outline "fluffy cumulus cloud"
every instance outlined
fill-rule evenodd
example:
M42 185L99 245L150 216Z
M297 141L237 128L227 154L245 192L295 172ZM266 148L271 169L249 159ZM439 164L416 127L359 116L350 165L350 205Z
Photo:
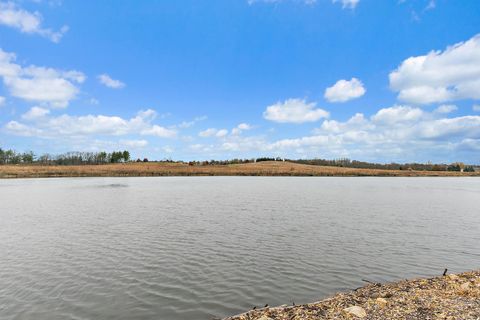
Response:
M119 80L112 79L108 74L102 74L97 77L100 83L110 88L115 89L120 89L125 87L125 83L124 83Z
M207 119L207 116L198 116L200 117L195 117L193 120L189 121L184 121L179 124L178 127L183 129L188 128L189 128L195 125L199 122L203 121Z
M325 90L324 97L330 102L345 102L362 96L365 94L366 90L363 85L363 84L360 80L356 78L352 78L351 80L341 80L337 81L334 85L330 87Z
M32 107L29 111L22 115L22 119L29 121L35 120L46 116L50 113L50 110L36 106L34 107Z
M435 113L428 113L418 108L407 106L395 106L381 109L369 118L359 113L344 122L332 120L325 120L319 128L315 130L313 135L294 139L286 139L277 141L269 145L271 149L280 150L296 149L303 152L314 151L329 157L341 156L396 160L410 161L420 156L429 157L448 158L452 151L460 150L468 140L469 145L480 146L480 116L466 116L450 118L444 118Z
M120 140L120 144L121 144L129 148L143 148L147 146L148 145L148 141L141 139L143 140Z
M208 128L208 129L199 132L197 136L204 138L214 137L223 139L229 136L229 130L225 129ZM240 124L230 130L230 136L236 136L240 135L243 131L247 131L252 129L252 126L246 123L240 123Z
M220 138L224 137L228 135L228 130L226 129L222 129L210 128L200 132L199 133L198 135L203 138L212 137L216 137Z
M355 9L355 8L358 4L361 1L359 0L332 0L333 3L341 3L343 8L350 9Z
M324 120L320 126L309 135L292 138L276 140L267 139L266 135L256 136L229 135L213 144L193 144L189 147L197 154L221 157L227 154L231 156L239 156L251 153L261 155L275 155L295 158L306 157L310 158L315 157L333 158L344 157L373 161L456 161L455 157L463 154L462 160L471 160L472 150L480 150L480 116L469 116L449 117L444 113L436 111L428 112L416 107L405 105L395 105L391 107L381 109L368 117L361 113L357 113L345 121L329 120Z
M294 123L298 124L308 122L314 122L329 116L329 113L322 109L316 107L316 102L309 103L303 99L289 99L283 102L278 102L275 104L267 107L263 114L263 117L268 120L280 123Z
M57 31L55 31L49 28L43 28L42 23L43 18L40 13L27 11L19 7L14 2L0 2L0 25L4 25L18 30L23 33L30 34L36 34L47 38L53 42L58 43L66 32L68 31L68 27L64 26Z
M6 131L10 134L22 136L34 136L42 138L75 137L81 137L102 135L119 136L130 134L134 134L146 136L153 136L163 138L173 138L178 134L175 130L163 127L152 123L156 116L156 112L150 109L138 112L136 116L130 119L126 119L116 116L95 115L73 116L65 114L58 116L49 116L49 111L38 107L34 107L22 116L24 122L12 121L8 122L5 126Z
M417 108L413 108L408 106L395 106L393 107L380 109L376 114L372 116L372 121L373 119L375 123L379 123L389 125L408 122L413 122L418 120L422 117L424 113L421 109Z
M393 90L398 92L398 98L403 101L419 105L423 104L440 103L450 101L465 99L480 99L480 35L477 35L467 41L456 44L447 48L443 51L432 51L426 55L421 56L411 57L402 62L400 66L389 75L390 82L390 86Z
M75 98L79 91L77 84L83 83L86 78L84 74L74 70L66 71L32 65L24 67L19 64L15 63L16 58L15 54L6 52L0 49L0 76L3 80L4 84L12 96L28 101L45 104L51 107L66 107L71 100Z
M247 131L252 129L252 126L246 123L241 123L236 127L231 130L231 134L234 135L238 135L242 133L243 131Z
M148 127L139 132L141 133L139 134L146 135L155 136L165 138L171 138L176 136L176 131L171 129L167 128L157 125L153 125L150 127Z
M435 112L438 113L447 114L455 111L459 108L455 105L451 104L443 104L445 105L441 105L435 109Z

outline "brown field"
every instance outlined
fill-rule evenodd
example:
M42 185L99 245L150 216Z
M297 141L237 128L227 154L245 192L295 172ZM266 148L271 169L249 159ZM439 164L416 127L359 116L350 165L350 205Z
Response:
M29 178L52 177L108 177L139 176L400 176L404 177L421 176L480 176L480 172L468 173L436 171L391 170L346 168L323 166L307 165L284 162L272 162L267 162L225 165L207 165L189 166L188 164L155 162L143 163L112 164L100 165L57 166L29 165L0 165L0 178Z

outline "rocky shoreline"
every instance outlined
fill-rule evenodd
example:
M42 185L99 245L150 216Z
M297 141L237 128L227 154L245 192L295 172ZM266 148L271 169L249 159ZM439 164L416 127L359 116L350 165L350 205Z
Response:
M295 306L284 306L252 310L243 314L227 318L223 320L287 320L352 319L442 319L480 320L480 270L458 274L451 274L434 278L405 280L397 282L384 284L372 283L347 293L340 293L330 298L318 302Z

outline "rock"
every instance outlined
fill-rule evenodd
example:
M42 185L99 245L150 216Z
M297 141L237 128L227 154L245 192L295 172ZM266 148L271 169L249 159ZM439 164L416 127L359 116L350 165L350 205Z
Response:
M460 290L463 291L468 291L470 288L470 284L469 282L465 282L467 283L463 283L460 287Z
M357 306L353 306L343 309L343 312L347 313L346 314L355 316L359 318L363 318L367 316L367 314L365 310L361 307Z
M460 278L456 275L454 274L449 274L448 277L450 280L456 280Z
M265 315L263 315L263 316L257 319L258 320L274 320L272 318L268 317Z
M378 298L374 301L376 301L376 304L382 308L387 306L388 302L386 299L382 298Z

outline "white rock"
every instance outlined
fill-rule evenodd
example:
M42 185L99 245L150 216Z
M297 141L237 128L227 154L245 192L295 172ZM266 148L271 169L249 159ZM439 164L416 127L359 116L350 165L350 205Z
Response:
M383 308L383 307L387 306L388 302L386 299L382 298L377 298L376 300L376 304Z
M344 312L347 314L352 315L357 317L362 318L366 317L367 315L366 311L361 307L357 306L353 306L343 309L343 313Z
M450 280L457 280L459 277L457 275L453 274L449 274L448 277Z
M470 287L470 283L468 282L464 283L460 286L460 288L463 292L464 291L468 291Z

